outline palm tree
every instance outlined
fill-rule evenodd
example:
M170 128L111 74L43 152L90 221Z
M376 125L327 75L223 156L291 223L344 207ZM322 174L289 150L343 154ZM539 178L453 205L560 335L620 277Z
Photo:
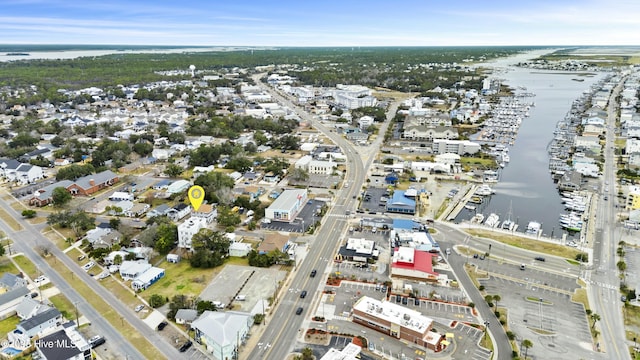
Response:
M625 251L623 247L618 247L617 250L617 255L622 258L623 256L624 258L625 252Z
M527 356L528 349L532 347L533 345L533 344L530 340L526 339L525 338L521 344L521 347L524 347L525 350L524 355L524 359L526 360Z
M497 294L495 295L493 295L493 299L495 302L495 308L497 312L498 309L498 303L501 299L501 296Z
M616 264L620 272L620 276L624 283L625 277L625 273L627 266L625 261L621 260L616 263Z
M591 328L593 330L597 321L599 321L601 319L600 315L596 313L592 313L590 316L592 321L593 321Z

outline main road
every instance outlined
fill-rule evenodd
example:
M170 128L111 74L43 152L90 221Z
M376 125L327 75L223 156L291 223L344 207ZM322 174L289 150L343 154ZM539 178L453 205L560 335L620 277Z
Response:
M128 322L140 335L144 337L152 344L168 359L174 359L179 358L179 352L163 338L136 316L133 310L122 304L117 298L79 267L77 263L60 250L33 225L26 221L2 198L0 198L0 206L5 212L22 226L22 230L15 231L4 221L0 221L0 228L13 242L12 249L25 255L43 275L47 276L55 285L77 308L90 322L95 330L107 339L107 343L102 348L109 347L111 351L117 354L119 359L146 359L143 355L111 324L68 283L66 279L55 271L42 257L39 251L45 248L59 262L63 263L71 272L75 280L84 282L98 297L103 299L123 320Z
M620 282L618 275L616 256L620 229L616 227L619 222L616 214L617 192L615 188L617 164L614 152L615 134L615 125L617 117L618 105L615 98L620 94L625 77L623 78L611 93L607 110L608 114L606 135L605 156L605 165L603 171L604 182L599 193L596 215L596 224L595 237L593 245L593 269L586 272L586 276L588 280L588 296L593 312L600 315L600 334L603 342L598 350L606 352L611 359L630 359L630 354L627 346L624 322L621 314L622 302L618 301L620 294L618 289ZM613 303L607 301L613 298Z
M357 149L343 137L329 129L275 90L262 83L261 79L265 74L257 74L253 76L255 82L282 104L294 109L302 119L312 125L339 146L347 158L347 170L343 184L347 184L337 191L334 202L325 216L321 227L306 256L285 286L291 289L308 290L309 296L300 299L299 292L286 291L277 301L274 311L260 340L260 345L251 352L249 359L284 359L292 351L296 341L304 336L303 324L309 322L314 305L320 298L327 273L330 269L333 257L347 228L349 216L346 212L354 209L368 169L373 161L374 155L382 142L384 132L399 105L395 103L388 109L387 118L377 138L371 145ZM318 275L314 277L309 276L312 270L318 270ZM304 308L301 315L294 314L299 307Z

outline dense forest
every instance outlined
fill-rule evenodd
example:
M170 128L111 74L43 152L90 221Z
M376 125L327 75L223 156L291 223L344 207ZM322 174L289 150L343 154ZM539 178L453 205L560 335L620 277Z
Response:
M8 62L0 62L0 86L23 86L36 85L42 98L55 98L57 89L77 89L91 86L108 87L118 84L126 85L147 83L167 79L158 71L177 70L187 70L192 63L200 71L219 71L226 69L285 64L292 64L292 73L300 78L302 83L329 86L337 83L387 87L403 90L406 84L409 90L423 90L434 85L435 81L428 75L433 73L427 64L468 64L531 49L523 47L381 47L377 48L287 48L271 50L243 50L207 52L116 54L94 57L85 57L67 60L23 60ZM188 73L173 78L189 78ZM454 67L447 70L453 73L458 69ZM447 74L439 74L439 78L446 78Z

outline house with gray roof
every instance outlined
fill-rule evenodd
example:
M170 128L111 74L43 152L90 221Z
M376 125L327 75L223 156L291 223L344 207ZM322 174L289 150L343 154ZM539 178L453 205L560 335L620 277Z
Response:
M193 309L180 309L176 311L175 319L177 324L191 324L198 316L197 310Z
M29 289L25 286L21 287L18 287L0 294L0 318L7 316L15 311L16 308L20 303L25 296L29 294Z
M35 300L29 296L25 296L16 308L16 313L18 317L22 320L24 320L32 317L38 313L47 310L48 306L41 304L39 301Z
M69 180L63 180L47 186L35 191L31 199L29 199L29 205L36 206L40 207L45 206L53 202L52 194L54 189L58 187L62 187L66 189L74 183Z
M195 341L205 346L207 351L215 359L223 360L226 359L232 359L238 350L238 343L243 341L246 337L253 323L253 316L249 313L234 311L228 311L224 312L216 311L206 311L190 325L195 331Z
M20 287L26 286L28 281L21 276L9 273L4 273L0 279L0 287L7 290L11 290Z
M92 358L91 353L91 347L85 338L78 331L76 327L66 327L41 338L35 342L36 350L41 359L46 360L88 360Z
M105 171L98 173L85 176L78 179L71 185L66 188L73 195L79 195L88 196L96 192L111 186L119 181L118 175L109 170L105 170Z
M28 344L34 336L40 336L49 333L60 325L61 325L63 320L62 315L58 309L51 307L27 319L22 321L17 325L15 330L7 334L9 341L19 344Z

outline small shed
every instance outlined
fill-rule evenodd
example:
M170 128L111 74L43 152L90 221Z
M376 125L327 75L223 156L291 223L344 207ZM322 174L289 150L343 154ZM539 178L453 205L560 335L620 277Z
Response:
M167 262L172 263L176 263L180 262L181 259L180 255L176 254L167 254L166 259Z

